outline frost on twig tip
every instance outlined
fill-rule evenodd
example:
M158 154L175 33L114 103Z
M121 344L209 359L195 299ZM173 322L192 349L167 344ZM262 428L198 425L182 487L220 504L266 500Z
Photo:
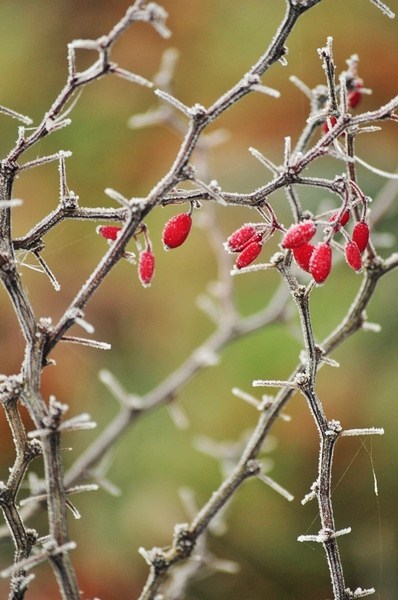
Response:
M370 0L377 8L382 11L384 15L391 19L395 18L395 13L384 3L380 1L382 0Z

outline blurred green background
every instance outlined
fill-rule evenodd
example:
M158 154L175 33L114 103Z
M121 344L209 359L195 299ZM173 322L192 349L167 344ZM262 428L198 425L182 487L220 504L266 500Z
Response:
M231 395L232 386L250 391L253 378L287 378L302 346L297 337L298 323L294 318L289 326L275 325L227 348L219 365L201 374L182 391L179 401L191 420L188 430L176 430L165 407L145 417L114 447L108 477L123 492L118 498L101 491L75 498L83 519L70 522L71 536L79 545L73 554L84 598L107 600L138 597L148 569L137 549L169 544L174 523L188 520L177 491L183 486L192 488L200 507L221 481L217 463L191 445L198 435L221 441L236 441L257 422L255 411ZM43 392L69 404L71 414L89 411L101 430L119 409L98 379L99 369L109 368L131 392L141 394L153 388L213 331L210 321L195 307L196 298L216 275L215 259L201 228L194 229L188 243L174 253L164 254L160 239L162 225L176 210L158 208L147 220L157 260L157 273L150 289L142 289L130 263L119 264L89 304L85 317L96 326L95 337L113 344L111 353L67 345L53 352L58 365L43 374ZM339 419L345 427L384 426L384 438L341 440L336 450L334 499L337 528L352 526L353 533L340 540L348 587L377 587L376 599L396 599L398 584L397 549L397 348L396 273L382 282L368 310L370 320L382 324L381 334L359 333L333 355L341 369L322 368L318 391L329 417ZM331 597L328 571L321 547L296 542L298 535L319 530L316 505L299 503L316 477L318 438L304 400L296 395L287 410L293 421L274 426L271 476L295 495L291 504L258 481L248 481L235 496L227 516L228 533L208 540L214 554L240 564L238 575L216 574L191 584L186 599L305 600ZM246 149L252 145L280 165L285 134L297 139L307 115L307 100L288 80L294 73L311 87L324 82L317 50L332 34L337 69L345 69L345 59L355 52L360 56L360 74L374 93L363 100L363 110L376 108L397 94L397 21L388 20L367 0L325 0L301 19L289 41L288 67L276 65L262 80L282 92L279 100L254 93L223 115L216 125L230 130L229 142L210 151L210 172L226 191L251 191L268 180L269 175ZM175 95L188 105L198 102L207 106L239 79L267 47L284 12L284 1L164 0L173 36L165 42L148 25L136 24L115 46L113 57L122 66L150 78L157 70L162 52L171 45L181 51L175 78ZM85 89L72 115L73 124L36 145L30 159L65 148L74 151L67 163L68 181L84 206L113 206L102 190L111 186L129 197L145 195L171 165L181 140L166 128L128 129L127 118L157 105L152 91L115 78L106 78ZM109 31L128 6L128 1L72 0L2 0L0 4L0 102L39 121L66 81L66 44L74 38L94 38ZM26 269L22 272L37 314L57 320L104 252L104 243L95 233L95 224L71 222L60 224L47 236L44 256L63 287L57 294L43 276ZM24 198L24 207L15 211L15 234L20 236L58 204L58 175L55 163L26 172L16 183L14 196ZM341 263L323 288L313 294L314 327L318 341L331 331L348 308L361 281ZM24 345L4 291L0 293L0 372L19 372ZM385 123L381 132L358 139L358 155L386 171L397 168L397 124ZM259 272L236 280L236 299L244 315L263 307L278 283L276 276ZM27 597L36 600L59 598L49 567L39 567ZM223 208L217 212L225 236L252 216L247 210ZM1 479L5 479L14 454L7 424L1 419ZM95 436L95 432L66 435L65 444L74 448L64 459L70 465ZM0 153L3 158L16 139L16 122L1 115ZM386 181L358 167L358 177L366 194L375 197ZM398 222L396 208L390 210L378 227L380 233L394 233ZM317 164L317 175L330 176L344 167L327 158ZM332 199L302 192L302 204L311 207ZM2 566L12 562L12 548L0 547ZM273 199L278 214L286 215L282 193ZM43 515L31 523L42 535L47 532ZM374 496L373 468L378 481L379 497ZM0 596L6 598L8 586L1 582ZM397 12L398 0L388 1Z

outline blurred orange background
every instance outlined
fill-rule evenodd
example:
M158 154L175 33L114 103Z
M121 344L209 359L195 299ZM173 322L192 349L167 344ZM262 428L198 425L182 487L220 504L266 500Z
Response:
M275 325L227 348L219 364L200 375L183 390L179 399L191 423L187 430L177 430L164 407L139 420L113 450L108 477L123 492L116 498L102 491L75 497L82 520L70 520L71 538L78 543L73 555L84 599L112 600L138 597L148 568L136 549L170 544L174 524L188 519L178 495L179 487L191 487L201 507L221 481L216 461L200 453L191 443L199 435L222 441L235 441L256 424L256 412L230 394L234 386L250 392L253 378L287 378L296 363L302 344L297 335L299 322L293 317L290 325ZM102 430L119 409L97 377L100 369L109 368L131 393L142 394L153 388L213 331L211 322L194 304L216 273L215 259L202 229L195 227L188 242L177 251L164 254L160 237L163 224L176 209L155 209L147 221L157 261L157 272L150 290L141 288L133 266L123 261L113 271L87 307L86 319L96 327L95 337L113 344L110 353L66 344L54 351L57 366L44 372L42 392L70 405L70 415L88 411ZM352 534L341 539L340 546L348 587L376 587L376 598L395 599L398 582L397 547L397 348L396 273L383 279L368 310L369 320L382 324L380 334L360 332L332 356L342 364L338 371L325 367L320 373L318 390L328 416L340 420L344 427L385 427L383 438L341 440L336 447L334 504L337 528L352 526ZM317 50L331 34L338 73L346 68L345 59L357 52L360 58L360 75L374 94L364 97L361 110L376 109L397 94L397 21L386 18L367 0L323 2L303 16L289 40L288 66L275 65L263 78L264 84L281 91L280 100L253 93L224 114L213 126L229 130L229 141L210 151L210 175L227 191L249 192L269 180L269 175L246 149L255 146L277 164L282 164L284 136L298 137L308 114L308 100L288 79L294 74L311 87L325 82ZM185 596L187 600L243 599L300 600L331 598L329 574L321 547L297 543L298 535L319 531L316 505L299 503L317 476L318 436L303 398L296 396L287 408L293 422L275 425L272 476L296 497L290 504L258 481L249 481L237 492L227 515L228 533L208 540L214 555L239 563L239 574L215 574L192 583ZM163 41L149 25L135 24L115 46L112 58L123 67L151 79L158 68L162 52L170 46L179 50L174 93L183 103L210 105L251 67L270 42L285 10L284 1L164 0L173 37ZM114 206L103 190L110 186L128 197L144 195L169 170L181 140L166 128L129 129L127 119L157 105L153 91L110 76L85 88L71 115L72 125L36 145L27 158L32 159L61 149L74 151L67 161L68 182L84 206ZM0 104L29 115L37 124L63 86L67 75L66 46L73 38L95 38L109 31L130 3L122 1L76 0L2 0L0 7ZM63 222L47 235L44 256L63 287L57 294L42 275L21 267L37 316L51 316L55 323L105 251L104 241L95 234L96 222ZM24 206L15 210L14 235L23 235L58 203L58 174L55 162L23 173L15 186L15 197L24 198ZM314 328L319 341L337 325L354 298L361 279L340 264L326 285L313 293ZM23 340L3 289L0 293L0 372L18 373L24 349ZM358 138L358 156L388 172L397 168L397 123L385 123L381 132ZM261 272L236 279L236 302L244 315L264 307L278 281L275 275ZM59 598L50 567L40 566L26 598L33 600ZM247 209L221 207L217 212L225 236L253 216ZM1 419L0 478L5 479L14 455L7 424ZM64 458L69 466L96 435L96 431L68 434L64 444L74 448ZM0 153L3 158L17 137L16 122L1 115ZM375 198L386 181L358 166L359 181L366 194ZM311 171L326 178L342 172L344 164L325 158ZM398 223L395 207L385 217L375 233L395 233ZM303 206L317 206L325 201L321 192L300 191ZM288 218L282 193L270 199L281 217ZM2 568L12 563L12 548L0 545ZM46 518L42 515L29 524L46 534ZM0 597L7 597L8 582L0 582ZM81 52L79 67L88 66L87 57ZM374 496L374 473L378 480L379 496ZM398 0L388 1L392 9L398 11ZM379 250L386 257L391 249Z

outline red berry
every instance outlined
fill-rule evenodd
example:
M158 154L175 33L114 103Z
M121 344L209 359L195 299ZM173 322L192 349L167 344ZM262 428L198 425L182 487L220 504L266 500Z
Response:
M262 248L262 244L257 241L253 241L246 246L243 250L238 257L236 261L236 267L239 269L249 266L257 257L260 253Z
M154 274L155 264L155 259L154 255L151 251L147 249L140 253L138 265L138 272L139 278L143 286L146 287L150 286Z
M328 118L330 119L324 121L322 125L322 130L325 135L330 129L329 124L329 121L332 128L333 128L337 122L337 118L334 116L332 116Z
M292 249L294 258L297 264L304 270L308 272L309 270L309 265L310 259L315 248L314 244L306 243Z
M309 271L313 277L316 283L323 283L326 279L331 271L332 261L332 253L331 248L329 244L324 242L320 242L315 248L311 256L309 263Z
M102 236L104 238L110 240L116 240L118 233L123 229L119 226L99 226L96 230L98 234Z
M355 88L348 92L347 98L348 104L350 108L355 108L360 102L362 98L362 94L361 89L364 85L360 82L358 80L355 84Z
M369 239L370 232L368 224L363 221L359 221L361 222L356 223L353 230L352 235L352 239L357 245L361 254L366 249Z
M282 241L282 247L289 249L295 248L307 242L315 235L316 231L316 226L313 220L307 220L291 226L286 232Z
M350 211L346 209L341 215L338 221L338 225L345 226L349 220L350 218ZM329 219L329 222L334 222L336 221L340 211L337 211L333 213Z
M228 238L225 245L226 249L230 252L241 252L251 241L255 241L254 238L256 238L256 241L260 241L261 237L257 239L258 234L256 232L256 228L252 225L246 224L241 227L231 234Z
M166 250L176 248L183 244L187 238L191 229L192 223L191 215L187 213L182 213L171 218L164 226L162 237L163 243Z
M362 261L361 254L359 250L358 245L353 241L348 241L345 247L345 258L347 263L350 267L356 271L360 270L362 266Z

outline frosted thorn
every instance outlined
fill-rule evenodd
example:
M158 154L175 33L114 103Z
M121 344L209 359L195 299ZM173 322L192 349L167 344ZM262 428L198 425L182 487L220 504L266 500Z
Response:
M75 336L62 336L59 341L75 344L91 347L96 349L105 350L110 350L112 346L108 343L90 339L86 338L83 338Z
M31 125L34 121L29 117L10 109L3 106L0 106L0 113L2 113L6 115L16 119L27 125Z
M288 169L290 165L291 151L291 137L286 135L285 139L284 150L284 166L287 170Z
M123 206L126 207L130 208L130 203L128 199L126 198L120 193L112 188L105 188L104 193L109 197L117 202Z
M8 200L1 200L0 203L0 209L5 208L11 208L15 207L20 206L23 204L23 200L21 199L17 199L15 198Z
M395 13L384 3L380 0L370 0L385 16L392 19L395 18Z
M111 65L109 70L116 75L130 82L135 83L144 87L153 88L153 83L144 77L131 72L116 65Z
M191 109L178 100L173 96L167 92L157 88L154 93L160 98L169 104L189 118L191 118Z
M285 387L294 389L298 389L298 387L299 387L295 381L275 380L253 380L252 384L254 388L255 387L266 387L285 388Z
M195 496L194 492L191 488L187 487L181 487L178 491L179 496L182 504L188 517L193 520L195 516L198 512L198 508L197 504L195 500Z
M244 401L250 405L255 407L257 410L261 410L262 406L262 402L261 405L258 400L253 396L252 395L245 392L236 387L235 386L232 390L232 394L238 398L239 398ZM269 402L267 398L267 406Z
M88 333L90 334L94 333L95 329L94 326L81 317L76 317L75 322L78 325Z
M371 332L378 333L381 331L381 325L377 323L368 322L367 320L363 321L361 326L362 330Z
M279 174L279 170L277 166L273 163L266 157L256 149L252 147L249 147L249 152L266 167L273 173L271 174L277 175Z
M343 430L340 435L346 437L374 435L384 435L384 429L382 428L370 427L372 428L363 428L351 429Z
M294 496L283 487L268 476L262 473L257 474L257 478L261 480L275 491L281 495L287 500L290 502L294 500Z
M123 406L130 410L135 410L140 411L143 407L143 402L141 398L127 393L123 387L114 375L109 371L104 369L99 372L99 379L107 388L114 397Z
M351 592L350 588L346 588L345 591L348 595L348 598L353 599L360 598L371 595L375 593L375 588L373 588L363 589L359 587L352 591Z
M250 86L251 90L276 98L280 98L281 94L278 90L269 87L262 84L253 84Z
M197 185L209 194L209 196L221 205L226 206L227 204L223 197L220 193L220 188L218 184L212 185L213 181L209 185L204 182L200 180L194 175L194 180Z
M178 402L173 400L167 404L167 409L172 420L177 429L184 430L188 429L190 424L186 413Z
M312 100L312 93L310 88L301 80L297 77L293 75L289 77L289 80L304 94L311 100Z
M72 152L68 151L60 151L53 154L29 161L19 166L19 171L25 170L31 168L42 165L55 160L59 160L62 156L66 158L72 156Z

